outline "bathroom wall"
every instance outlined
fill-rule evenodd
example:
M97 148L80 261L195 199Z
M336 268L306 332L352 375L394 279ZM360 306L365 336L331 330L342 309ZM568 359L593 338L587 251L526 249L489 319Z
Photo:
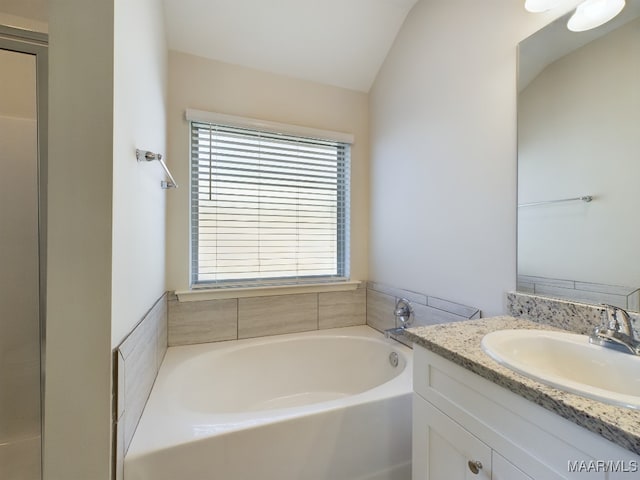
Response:
M640 78L640 64L637 47L640 43L640 19L636 19L554 62L532 81L519 95L519 202L524 203L590 194L595 196L594 202L519 209L519 239L518 272L527 275L638 287L640 282L637 270L628 268L629 261L636 256L640 225L634 219L637 213L637 180L640 176L640 164L637 153L640 149L640 97L633 94Z
M117 345L165 291L165 235L166 199L175 194L174 190L163 190L159 183L166 178L159 162L137 163L135 156L136 147L166 155L167 65L167 48L164 29L164 18L161 2L154 0L115 0L114 89L113 152L113 227L112 288L112 346Z
M45 413L44 432L44 478L48 480L66 479L70 480L109 479L111 467L111 292L112 222L114 35L113 2L101 0L52 0L50 4L49 100L48 252Z
M48 29L48 6L49 0L31 0L27 1L21 0L5 0L0 5L0 25L4 25L38 32L47 33Z
M161 172L158 164L138 164L135 158L136 146L165 153L166 105L166 50L161 2L154 0L131 2L124 0L51 0L50 5L50 114L48 287L44 478L77 480L110 478L112 471L112 393L112 346L117 345L164 293L165 191L160 188Z
M367 94L314 83L232 65L173 51L169 53L169 107L168 116L169 150L167 162L180 187L168 197L167 242L167 290L187 290L189 286L189 141L188 124L185 118L185 109L190 108L354 134L355 140L351 154L352 169L351 208L351 278L358 280L367 279L369 178L368 161L368 117Z
M369 260L369 279L479 307L486 317L504 312L503 299L505 291L515 288L516 254L516 47L518 42L567 10L567 5L546 14L532 14L525 11L522 2L510 0L421 0L410 12L376 79L370 95L371 179L371 214Z
M370 107L374 124L371 235L369 231L368 108L367 95L280 77L173 52L170 56L168 127L174 133L166 156L179 184L188 185L188 151L184 108L190 107L354 133L352 227L352 277L372 279L481 307L490 313L500 310L498 297L515 282L515 43L551 18L523 13L521 2L494 1L486 2L433 0L420 2L408 19L372 92ZM157 17L157 11L139 12L137 2L93 0L52 0L50 9L51 59L50 85L49 280L45 479L108 479L111 467L111 347L129 331L158 287L154 280L133 273L147 267L150 276L163 270L158 261L159 195L151 186L161 178L157 165L137 165L132 154L135 147L163 150L161 106L151 104L153 133L139 123L151 99L161 100L162 60L147 36L156 36L162 24L132 21ZM167 192L167 289L188 288L188 189ZM133 212L151 214L145 229L133 222ZM144 294L138 299L123 290L133 286ZM131 40L136 56L126 54ZM139 314L125 312L129 306Z

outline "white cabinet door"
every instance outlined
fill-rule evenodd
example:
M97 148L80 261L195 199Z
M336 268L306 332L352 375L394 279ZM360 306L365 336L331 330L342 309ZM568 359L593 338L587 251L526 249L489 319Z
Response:
M493 451L492 454L492 480L533 480L531 477L523 472L497 452Z
M414 426L413 433L413 480L491 480L491 449L484 443L416 394L414 394L413 401Z

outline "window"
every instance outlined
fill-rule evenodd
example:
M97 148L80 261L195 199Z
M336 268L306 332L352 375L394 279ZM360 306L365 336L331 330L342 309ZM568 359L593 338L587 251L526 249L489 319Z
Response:
M193 286L249 286L295 284L342 280L348 277L349 173L350 143L200 121L190 121L191 141L191 269Z

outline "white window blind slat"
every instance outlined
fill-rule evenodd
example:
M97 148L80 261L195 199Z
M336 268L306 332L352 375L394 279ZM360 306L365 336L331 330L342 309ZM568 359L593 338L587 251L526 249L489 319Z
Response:
M191 121L191 198L192 286L240 286L302 283L342 279L348 276L349 161L350 145L334 140L324 140L196 121Z

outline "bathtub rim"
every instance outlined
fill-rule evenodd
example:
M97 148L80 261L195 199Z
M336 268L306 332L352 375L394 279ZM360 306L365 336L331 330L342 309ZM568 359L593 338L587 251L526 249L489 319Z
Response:
M125 462L157 451L185 445L219 435L230 434L239 430L258 427L266 424L291 420L296 418L321 412L356 406L363 403L375 402L402 395L411 395L413 363L412 349L394 340L384 338L383 334L367 325L343 327L212 343L169 347L161 366L154 385L128 450L125 455ZM307 336L344 337L362 337L375 339L403 355L406 363L403 371L389 381L363 392L338 399L290 408L232 413L209 413L188 411L176 409L166 409L167 405L156 391L161 388L169 373L164 366L173 361L173 356L177 351L182 356L212 349L222 349L226 346L250 346L254 344L270 343L275 340L290 339Z
M207 414L238 414L251 413L267 415L274 410L296 408L301 405L259 408L253 406L279 398L284 399L287 394L334 393L343 398L363 393L385 384L402 373L407 366L408 355L395 349L395 345L376 336L336 332L331 334L301 335L278 335L250 342L227 342L202 349L189 349L183 352L175 350L171 352L172 357L166 369L166 383L185 387L169 391L161 386L161 394L180 404L187 410ZM218 394L211 378L217 378L220 385L238 385L245 396ZM381 350L398 352L398 366L392 366L385 356L381 356ZM330 373L337 367L349 371L346 376ZM290 355L300 355L298 362L289 362ZM332 347L329 357L324 351L324 347ZM203 385L200 392L191 390L195 386ZM182 390L193 393L185 396L177 392ZM328 399L309 403L324 403L332 400ZM277 396L270 398L269 392Z

